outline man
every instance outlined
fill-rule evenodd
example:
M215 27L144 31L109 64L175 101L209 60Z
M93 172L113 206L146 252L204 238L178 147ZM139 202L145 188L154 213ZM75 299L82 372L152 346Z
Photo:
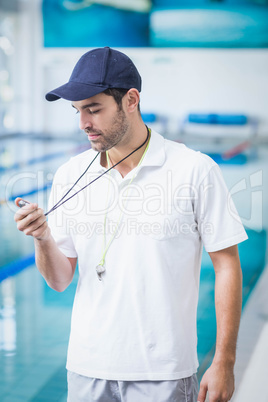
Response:
M183 145L166 140L143 124L139 108L141 78L132 61L122 53L107 47L88 51L77 63L68 83L46 94L47 100L52 101L61 98L69 100L80 115L80 127L88 136L92 149L76 156L59 168L53 181L48 224L43 211L35 204L28 204L16 213L15 218L19 230L34 237L37 267L49 285L57 291L62 291L71 283L78 259L79 279L74 304L67 363L68 375L68 401L183 402L204 402L208 392L210 402L222 402L230 400L234 389L233 369L241 308L241 273L237 244L248 238L230 198L219 168L212 159ZM203 377L198 395L196 374L198 363L197 358L196 315L201 257L203 244L211 257L216 275L215 297L217 320L216 350L213 362Z

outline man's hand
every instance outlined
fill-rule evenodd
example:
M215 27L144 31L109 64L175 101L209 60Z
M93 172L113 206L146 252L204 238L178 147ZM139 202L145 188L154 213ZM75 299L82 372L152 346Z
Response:
M60 250L52 236L46 220L43 210L36 204L29 203L18 210L13 219L17 222L18 229L28 235L33 236L35 248L35 258L37 267L49 286L53 289L60 292L64 291L72 281L76 267L77 258L67 258ZM21 198L17 198L15 202L18 207Z
M213 363L205 373L202 379L200 384L200 388L198 396L198 402L205 402L207 393L208 393L209 397L209 402L226 402L230 400L233 394L234 390L234 380L233 365L229 366L219 363Z
M32 236L38 240L46 240L50 234L50 230L48 226L44 212L40 207L39 209L37 204L29 203L17 211L14 217L14 219L17 223L18 230L23 231L27 235ZM19 202L22 198L16 198L15 203L19 207Z

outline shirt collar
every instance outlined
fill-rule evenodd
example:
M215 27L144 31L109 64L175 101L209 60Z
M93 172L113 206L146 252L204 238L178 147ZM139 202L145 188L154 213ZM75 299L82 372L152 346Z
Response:
M149 146L147 152L141 165L141 167L148 166L161 166L164 164L166 157L164 143L164 138L159 134L153 130L151 130L151 134Z

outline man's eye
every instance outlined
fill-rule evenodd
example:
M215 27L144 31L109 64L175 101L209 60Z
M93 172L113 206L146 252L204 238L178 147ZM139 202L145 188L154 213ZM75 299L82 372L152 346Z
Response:
M89 110L90 115L91 114L96 114L101 110L97 109L99 110L93 110L95 111Z

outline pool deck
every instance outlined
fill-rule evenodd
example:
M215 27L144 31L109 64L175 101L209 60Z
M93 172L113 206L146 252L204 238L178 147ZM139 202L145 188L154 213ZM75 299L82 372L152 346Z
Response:
M267 366L268 356L268 266L267 264L261 276L252 292L243 312L241 321L237 349L237 361L235 366L236 386L236 390L232 400L234 402L268 402L268 396Z

